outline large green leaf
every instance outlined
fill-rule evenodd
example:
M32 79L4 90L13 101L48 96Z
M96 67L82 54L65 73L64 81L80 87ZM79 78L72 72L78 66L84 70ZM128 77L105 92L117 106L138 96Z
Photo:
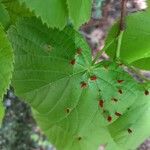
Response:
M150 57L150 41L149 43L150 35L150 27L149 29L150 23L150 12L148 11L144 12L141 12L129 15L126 20L127 25L126 26L125 32L124 32L122 41L121 45L121 49L120 58L124 61L130 64L130 63L134 64L134 62L139 60L142 59L142 60L148 57ZM109 43L118 36L119 29L118 24L118 23L114 25L110 31L106 40L106 45ZM109 56L113 58L115 57L115 53L117 46L117 38L115 42L114 42L108 47L106 52L107 52ZM135 66L139 67L143 69L147 69L146 68L144 64L142 65L137 65ZM150 62L148 62L149 63L150 65Z
M88 20L90 19L91 15L92 0L67 0L69 13L69 16L75 26L76 27L78 28L84 23Z
M10 17L9 19L9 15L6 9L5 8L5 7L1 2L0 0L0 23L5 27L8 25Z
M12 75L13 67L13 54L11 46L4 31L3 32L3 28L0 24L0 108L1 106L0 111L0 118L1 120L3 115L2 115L4 110L3 107L2 102L3 98L3 94L4 95L6 91L9 86Z
M33 108L34 115L37 121L52 143L57 146L58 149L63 150L85 150L89 149L96 150L100 144L104 144L108 145L108 149L113 146L117 150L124 149L119 147L114 141L109 130L107 128L108 125L116 121L120 116L128 113L128 108L134 104L139 92L139 84L129 75L122 69L120 65L113 62L102 62L98 64L92 65L91 53L89 48L83 38L71 28L66 28L62 31L49 29L39 21L33 18L29 20L27 19L22 20L17 23L16 27L12 27L9 31L9 37L15 50L15 69L13 79L13 85L15 88L17 95L19 96L29 103ZM124 130L127 131L126 127Z

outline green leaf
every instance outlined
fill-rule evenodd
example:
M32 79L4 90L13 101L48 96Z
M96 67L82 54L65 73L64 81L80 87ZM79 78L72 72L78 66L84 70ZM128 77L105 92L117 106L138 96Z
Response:
M75 28L79 28L82 24L89 20L91 16L92 0L85 0L87 1L81 0L67 0L68 7L69 13L69 17L73 23L75 27Z
M146 58L140 59L136 61L135 61L132 63L130 64L141 69L148 70L150 70L150 57Z
M0 2L0 23L5 27L7 27L8 24L10 19L9 16L9 15L6 9L5 10L5 6Z
M141 12L130 15L127 17L126 22L127 23L125 31L123 35L123 37L121 45L121 51L120 58L127 63L132 64L130 63L134 64L134 62L145 58L150 57L150 41L149 43L150 35L150 27L149 29L150 23L150 12L148 11L144 12ZM106 45L109 43L118 36L119 28L118 23L114 25L110 31L106 40ZM107 49L107 54L112 58L116 57L115 56L115 52L117 47L117 38L116 41L111 44ZM141 67L143 69L147 68L143 66L136 65L137 67Z
M7 11L8 16L9 14L10 19L10 23L14 23L13 24L19 19L17 18L25 17L29 17L33 16L33 13L32 13L26 8L24 4L21 5L18 1L19 0L2 0L2 3L5 7Z
M26 6L32 11L34 11L37 17L41 17L41 18L43 22L44 23L45 23L49 26L53 28L54 27L60 28L60 29L64 28L67 23L68 15L67 9L66 0L45 0L44 2L40 0L18 0L22 3L25 2Z
M109 126L109 131L110 131L112 136L119 147L124 147L124 149L130 149L132 146L132 149L136 149L139 144L147 138L149 137L150 133L150 124L149 120L150 108L150 96L145 94L144 92L139 92L138 97L133 105L129 109L128 113L127 113L121 117L115 122ZM131 131L128 131L129 130ZM128 133L129 132L131 133Z
M4 31L3 32L3 28L0 24L0 100L2 104L3 96L4 95L6 91L9 86L12 75L13 67L13 52L10 44ZM2 106L0 109L1 110L3 110ZM1 113L0 115L2 115Z
M42 22L47 24L48 26L53 28L55 27L61 29L63 29L68 23L69 19L71 20L73 24L76 29L84 23L90 19L91 14L92 0L85 0L87 1L79 0L45 0L44 2L39 0L18 0L22 3L25 3L28 8L35 13L37 17L41 17Z
M46 27L39 20L33 19L28 19L20 20L15 27L11 28L8 33L11 41L15 50L15 69L13 79L13 85L16 91L17 95L21 97L33 107L33 112L36 119L42 129L46 134L52 143L57 146L58 149L69 150L86 150L88 149L97 150L100 144L105 144L111 146L117 147L106 126L118 120L119 116L115 116L115 112L121 113L122 115L128 113L128 107L132 106L138 94L139 88L139 84L129 75L122 69L120 65L113 62L102 62L92 66L92 61L90 49L82 37L70 27L65 28L63 31L53 30Z

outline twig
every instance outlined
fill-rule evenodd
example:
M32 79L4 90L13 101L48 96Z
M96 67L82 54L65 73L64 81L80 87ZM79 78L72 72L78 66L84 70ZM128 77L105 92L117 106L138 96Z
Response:
M118 39L117 47L116 54L116 59L119 59L120 57L120 52L122 40L123 35L125 28L125 22L126 10L126 6L127 0L121 0L121 14L119 28L119 34L117 39Z
M126 10L126 6L127 0L121 0L121 12L120 25L120 31L124 31L125 29L125 22Z

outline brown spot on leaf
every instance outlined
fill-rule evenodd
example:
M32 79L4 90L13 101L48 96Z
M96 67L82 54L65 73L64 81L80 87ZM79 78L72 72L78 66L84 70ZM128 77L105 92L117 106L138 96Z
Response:
M81 55L80 54L82 53L82 49L80 48L77 49L77 54Z
M104 101L103 100L99 100L99 105L102 109L104 105Z
M77 139L78 139L78 141L82 140L82 137L79 136Z
M86 88L87 87L87 83L83 81L84 82L79 83L81 84L81 88Z
M120 63L117 65L122 66L123 66L123 63Z
M148 90L144 90L146 91L144 92L146 96L149 95L149 91Z
M112 101L117 102L118 102L118 99L114 98L112 98Z
M76 62L75 59L71 60L70 63L71 65L75 65Z
M97 80L97 77L94 75L89 78L94 81Z
M121 94L123 94L123 91L120 89L117 91Z
M103 110L103 113L106 113L106 110Z
M119 117L122 115L121 113L117 112L115 112L115 115Z
M70 108L66 108L65 111L67 114L70 113Z
M128 133L131 134L132 132L132 131L129 127L128 129Z

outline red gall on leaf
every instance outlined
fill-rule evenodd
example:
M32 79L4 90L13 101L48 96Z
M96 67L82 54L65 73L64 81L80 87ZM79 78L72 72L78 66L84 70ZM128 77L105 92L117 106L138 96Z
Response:
M99 105L102 109L104 105L104 101L103 100L99 100Z
M75 59L71 60L70 63L71 65L75 65L76 62Z
M128 129L128 133L131 134L132 132L132 131L129 127Z
M111 122L112 121L112 117L110 116L107 117L108 122Z
M147 90L145 90L145 94L146 96L149 95L149 91Z
M97 78L94 74L94 76L91 76L90 79L94 81L98 79Z
M86 88L87 87L87 83L83 81L84 82L79 83L81 84L81 88Z
M122 115L121 113L117 112L115 112L115 115L119 117Z
M118 83L120 83L124 82L124 80L117 80Z

